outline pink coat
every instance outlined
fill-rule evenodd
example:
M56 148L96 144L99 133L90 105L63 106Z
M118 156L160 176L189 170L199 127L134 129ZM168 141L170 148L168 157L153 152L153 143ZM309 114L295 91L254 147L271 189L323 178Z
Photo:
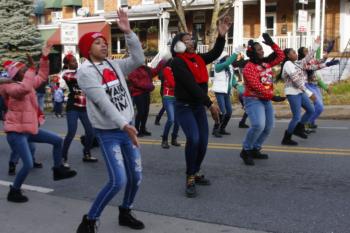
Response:
M47 58L41 58L40 63L40 68L37 76L33 68L29 68L25 73L24 78L22 82L16 83L6 84L0 85L0 93L4 98L8 110L5 115L4 124L4 132L13 132L24 133L37 134L39 125L44 124L44 115L40 110L38 105L36 93L35 89L41 85L42 83L47 81L49 72L49 62Z

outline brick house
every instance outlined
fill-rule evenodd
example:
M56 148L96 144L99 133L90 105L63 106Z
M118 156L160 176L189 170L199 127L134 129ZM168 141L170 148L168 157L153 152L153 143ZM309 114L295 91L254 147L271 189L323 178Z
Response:
M116 17L114 12L118 7L127 6L132 29L138 34L147 55L153 56L163 49L167 44L171 35L178 32L178 21L176 15L165 0L123 0L119 1L103 0L36 0L36 22L44 40L48 40L55 45L56 52L62 56L69 51L76 52L76 40L87 31L100 31L104 33L109 43L109 52L111 56L116 57L125 52L125 43L123 35L118 29L115 22ZM308 4L303 6L307 13L307 23L303 33L298 32L298 12L302 7L298 0L235 0L233 11L234 24L228 35L226 48L230 53L239 45L246 43L251 38L258 39L262 32L267 32L272 35L282 48L289 47L297 48L301 46L311 46L314 36L319 35L325 40L336 40L335 52L339 52L344 50L350 38L350 31L346 24L350 19L350 0L308 0ZM210 0L196 0L186 11L186 18L189 30L197 37L200 51L206 51L208 47L207 43L209 26L211 17L212 4ZM61 41L61 34L63 26L63 33L70 34L75 42ZM75 34L71 31L66 32L65 28L73 24L77 25ZM56 55L58 61L60 56Z

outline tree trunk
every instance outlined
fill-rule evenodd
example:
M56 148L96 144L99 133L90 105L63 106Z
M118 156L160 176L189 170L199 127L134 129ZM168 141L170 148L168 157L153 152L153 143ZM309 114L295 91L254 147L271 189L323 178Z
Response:
M220 9L220 0L215 0L214 3L214 7L212 13L212 18L209 30L209 49L211 49L214 45L217 35L217 22L219 17Z

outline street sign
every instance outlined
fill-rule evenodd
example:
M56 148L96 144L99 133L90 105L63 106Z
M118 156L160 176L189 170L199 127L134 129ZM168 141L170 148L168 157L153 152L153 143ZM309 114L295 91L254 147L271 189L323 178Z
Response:
M307 24L308 12L305 10L299 10L298 13L298 31L301 32L306 32L307 30Z
M299 3L304 4L308 4L308 0L299 0Z
M61 44L78 44L78 24L74 23L62 23L61 26Z

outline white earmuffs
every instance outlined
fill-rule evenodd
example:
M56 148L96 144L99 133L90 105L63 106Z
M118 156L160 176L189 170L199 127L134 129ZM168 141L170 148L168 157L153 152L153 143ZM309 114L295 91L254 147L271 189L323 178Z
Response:
M185 52L187 48L184 42L183 42L179 40L175 45L174 47L174 51L177 53L183 53Z

